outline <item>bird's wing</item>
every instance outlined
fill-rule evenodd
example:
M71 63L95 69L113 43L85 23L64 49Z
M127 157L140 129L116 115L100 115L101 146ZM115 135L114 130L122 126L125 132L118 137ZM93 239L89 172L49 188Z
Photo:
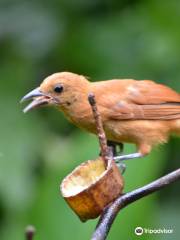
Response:
M143 119L150 120L167 120L180 119L180 95L170 88L160 84L156 84L155 82L147 80L142 81L135 81L126 88L125 93L123 99L122 99L115 103L111 109L111 115L110 113L112 119L127 120L139 120Z

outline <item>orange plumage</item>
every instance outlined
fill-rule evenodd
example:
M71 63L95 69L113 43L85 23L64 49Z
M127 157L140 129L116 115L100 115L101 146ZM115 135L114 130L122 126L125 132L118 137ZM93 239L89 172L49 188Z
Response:
M136 144L139 156L143 156L149 153L154 145L167 142L169 137L173 133L180 134L180 94L168 87L149 80L143 80L139 81L131 79L117 79L95 82L90 82L83 76L68 72L63 72L59 73L56 73L46 78L39 87L28 94L22 99L24 100L34 98L33 102L24 110L27 111L38 106L45 105L55 105L59 110L63 111L66 117L77 126L88 131L96 134L96 129L91 109L88 100L88 93L94 93L99 111L101 115L104 127L108 140L110 140L118 143L127 142Z

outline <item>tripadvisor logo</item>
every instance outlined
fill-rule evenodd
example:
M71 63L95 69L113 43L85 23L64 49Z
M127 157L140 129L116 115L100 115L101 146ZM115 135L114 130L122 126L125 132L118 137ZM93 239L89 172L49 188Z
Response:
M139 235L146 234L169 234L173 233L173 229L159 228L155 229L145 228L140 227L136 227L135 230L135 234L141 236Z
M143 233L143 228L141 227L136 227L135 230L135 234L138 235L142 235Z

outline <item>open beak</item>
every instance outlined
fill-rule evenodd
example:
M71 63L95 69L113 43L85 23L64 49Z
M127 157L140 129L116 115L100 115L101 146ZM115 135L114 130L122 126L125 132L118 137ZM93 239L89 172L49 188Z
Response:
M34 100L22 111L25 113L33 109L41 106L46 105L48 104L51 98L49 98L51 97L45 94L46 93L41 92L39 87L35 89L30 92L23 97L20 102L25 102L23 101L32 100L30 99Z

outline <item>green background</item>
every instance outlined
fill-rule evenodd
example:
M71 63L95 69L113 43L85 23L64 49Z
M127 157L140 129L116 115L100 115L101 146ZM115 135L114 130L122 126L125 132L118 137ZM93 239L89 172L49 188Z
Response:
M22 113L22 107L19 103L21 97L40 83L46 76L59 71L71 71L88 76L94 81L113 78L151 79L170 86L180 92L180 0L148 0L144 1L138 0L109 0L60 0L42 1L0 0L0 240L19 240L24 239L24 227L32 223L37 229L35 240L80 239L89 239L98 220L92 220L82 224L75 214L69 209L59 192L59 185L62 180L72 169L85 160L96 158L99 151L96 137L80 130L71 125L62 114L53 109L47 108L36 110L27 114ZM161 191L136 202L121 211L114 223L108 238L110 240L125 239L177 239L180 235L180 198L179 185L176 183ZM179 164L180 153L179 148L180 140L175 136L168 144L155 149L149 157L128 162L125 176L125 192L141 186L177 168ZM144 235L136 237L133 230L138 226L149 228L164 228L173 229L174 233L170 235ZM126 146L126 152L134 152L134 146Z

